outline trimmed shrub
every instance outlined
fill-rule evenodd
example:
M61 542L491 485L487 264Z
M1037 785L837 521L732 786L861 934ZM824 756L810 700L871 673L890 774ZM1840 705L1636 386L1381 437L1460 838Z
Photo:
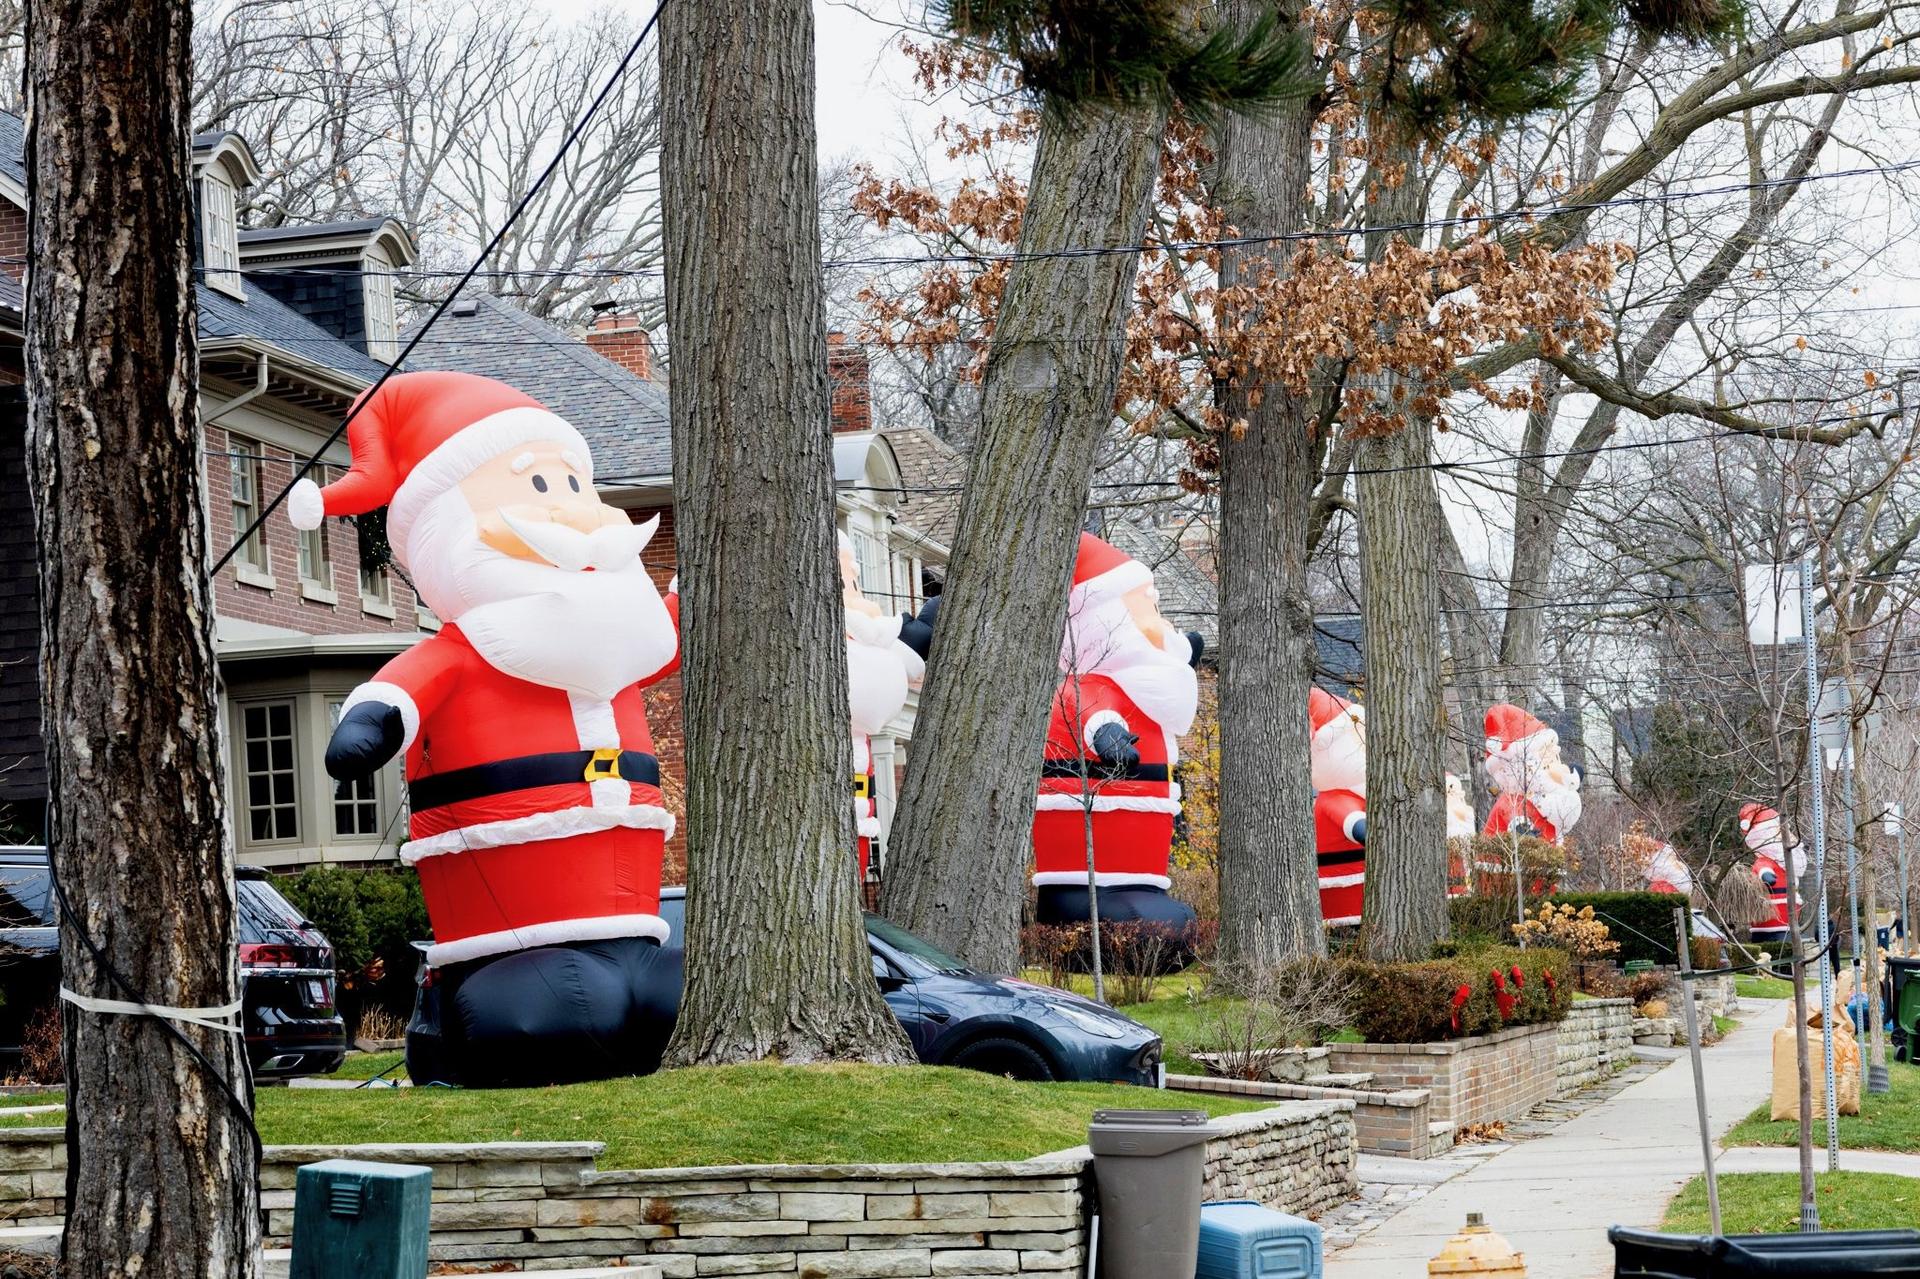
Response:
M1505 1027L1558 1021L1570 1006L1574 984L1568 955L1551 949L1486 946L1458 950L1452 955L1422 962L1389 964L1343 961L1354 991L1354 1028L1370 1043L1418 1043L1477 1035Z
M1711 970L1726 967L1726 948L1724 943L1716 938L1697 934L1689 937L1690 964L1696 970Z
M274 880L274 884L332 943L340 976L337 1002L352 1033L363 1007L378 1007L404 1020L411 1014L418 955L410 943L432 936L418 877L410 868L353 869L337 866L317 866Z

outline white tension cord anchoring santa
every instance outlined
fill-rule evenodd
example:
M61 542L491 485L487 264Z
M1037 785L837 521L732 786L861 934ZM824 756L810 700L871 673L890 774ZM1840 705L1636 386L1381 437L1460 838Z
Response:
M363 404L350 424L351 471L323 490L304 480L289 496L289 516L299 529L385 507L393 553L444 625L351 693L325 755L335 778L365 777L404 752L412 839L400 853L419 873L432 922L445 1054L438 1075L465 1083L528 1083L632 1072L659 1050L662 987L657 944L668 932L658 913L662 850L674 820L664 806L640 689L677 665L676 600L662 598L639 561L658 520L637 526L596 496L588 445L573 426L509 386L473 375L434 372L395 375Z

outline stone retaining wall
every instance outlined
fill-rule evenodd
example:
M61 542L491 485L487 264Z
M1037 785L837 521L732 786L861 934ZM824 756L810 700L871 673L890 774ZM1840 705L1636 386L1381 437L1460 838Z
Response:
M1411 1158L1428 1158L1432 1142L1430 1093L1424 1089L1383 1090L1368 1088L1333 1088L1302 1084L1238 1080L1209 1076L1168 1075L1168 1089L1229 1095L1305 1100L1346 1100L1352 1102L1356 1144L1359 1151Z
M1084 1148L1017 1162L910 1165L761 1166L657 1170L596 1170L599 1142L268 1147L262 1169L262 1206L268 1247L289 1243L297 1167L331 1157L420 1164L433 1168L431 1257L437 1262L518 1263L529 1269L619 1264L656 1265L667 1279L725 1274L750 1279L871 1279L1073 1273L1084 1269L1092 1182ZM1315 1214L1356 1194L1353 1103L1341 1101L1291 1101L1265 1110L1223 1118L1207 1152L1207 1194L1251 1198L1284 1211ZM62 1129L0 1129L0 1221L7 1225L58 1225L64 1196Z
M1333 1044L1331 1060L1337 1072L1368 1072L1382 1090L1426 1089L1431 1093L1431 1119L1456 1129L1471 1124L1513 1119L1553 1096L1557 1082L1558 1028L1554 1023L1507 1028L1481 1036L1418 1044Z
M1558 1024L1555 1099L1567 1097L1583 1088L1606 1079L1633 1060L1633 1010L1629 998L1575 1000L1566 1018Z

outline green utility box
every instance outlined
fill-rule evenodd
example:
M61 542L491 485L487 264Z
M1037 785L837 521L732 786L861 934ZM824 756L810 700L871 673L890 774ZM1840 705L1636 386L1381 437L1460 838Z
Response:
M290 1279L425 1279L428 1267L431 1168L420 1166L335 1159L299 1167L297 1174Z

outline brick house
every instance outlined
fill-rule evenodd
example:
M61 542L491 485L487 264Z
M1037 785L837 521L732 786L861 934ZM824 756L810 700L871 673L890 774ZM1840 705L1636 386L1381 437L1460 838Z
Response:
M201 401L210 546L224 549L325 438L355 397L379 376L397 341L392 271L411 265L416 250L405 228L384 219L259 230L241 229L235 211L259 171L244 138L225 132L194 140ZM244 862L278 866L391 857L401 788L396 768L364 784L337 787L321 772L320 757L340 700L384 661L438 625L403 581L362 554L375 530L344 522L301 536L282 520L270 520L220 573L214 584L215 622L237 847ZM0 392L0 482L14 487L0 509L0 819L15 837L38 838L44 813L44 770L39 730L34 542L25 476L20 338L25 216L24 124L16 115L0 114ZM349 458L343 441L325 459L344 468Z
M597 486L606 500L628 512L636 522L659 516L661 523L643 558L662 588L674 574L673 503L667 387L658 377L652 340L635 317L603 311L580 338L489 295L459 299L414 350L408 368L466 371L497 378L520 389L572 422L593 447ZM943 443L919 429L879 431L872 424L866 355L837 338L830 352L837 524L854 542L865 592L886 608L915 611L943 577L948 549L940 531L951 515L947 481L928 472L948 456ZM670 808L678 810L685 790L680 680L675 675L648 691L649 717ZM888 732L874 740L876 787L883 830L890 823L916 707L911 702ZM685 848L678 834L669 846L668 882L677 878ZM875 875L884 867L884 834L871 861Z
M236 847L242 862L276 867L394 860L404 834L404 796L398 761L364 784L334 784L320 763L341 700L388 659L439 626L400 573L379 565L380 522L335 519L306 535L273 517L220 572L213 589ZM414 262L414 242L396 221L378 219L254 230L239 227L235 211L259 171L244 139L228 132L194 139L203 460L212 547L223 549L291 478L400 349L391 273ZM606 498L640 518L663 517L647 559L662 585L674 570L667 388L654 377L651 338L629 317L601 315L582 340L488 296L458 301L416 352L408 367L464 369L510 382L574 422L591 442ZM45 775L39 724L35 542L25 470L21 337L26 221L23 121L0 112L0 484L12 485L13 500L0 503L0 837L38 839L44 815ZM837 523L855 540L867 593L911 611L945 572L946 543L929 532L949 493L923 503L913 490L929 484L903 468L895 439L929 466L951 461L932 436L872 429L864 353L841 342L833 350ZM672 804L683 776L679 692L676 679L654 690L651 718ZM882 821L889 821L912 721L912 706L875 748ZM350 461L344 440L328 449L323 484Z

